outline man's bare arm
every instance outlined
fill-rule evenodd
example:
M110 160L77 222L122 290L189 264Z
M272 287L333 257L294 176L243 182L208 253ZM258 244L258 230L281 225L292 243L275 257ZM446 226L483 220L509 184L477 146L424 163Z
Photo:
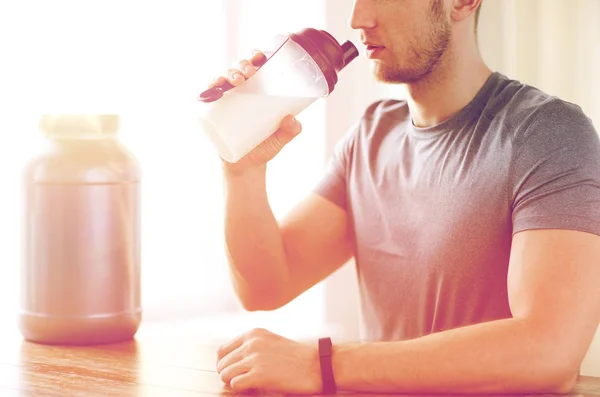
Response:
M316 194L311 194L305 199L280 223L276 220L267 200L265 166L247 171L239 175L226 175L225 181L226 193L226 210L225 229L227 249L234 288L243 306L249 310L272 310L283 306L339 268L352 256L352 240L348 232L346 211Z
M513 239L508 280L509 299L513 318L478 324L438 333L408 341L342 345L333 348L334 370L338 385L342 389L375 392L413 392L487 393L566 392L572 388L582 361L600 322L600 237L578 231L541 230L519 232Z

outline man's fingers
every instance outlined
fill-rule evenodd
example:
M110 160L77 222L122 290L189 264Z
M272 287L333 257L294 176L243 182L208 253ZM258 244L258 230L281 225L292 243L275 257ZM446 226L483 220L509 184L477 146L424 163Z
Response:
M242 60L227 70L226 75L218 76L209 84L208 89L217 86L221 86L227 81L233 85L237 86L243 83L247 79L253 76L256 71L256 67L251 64L250 60Z
M231 341L227 343L220 346L217 353L217 363L227 355L233 351L239 348L243 343L247 336L246 334L242 334L237 337Z
M229 385L233 390L238 392L245 391L251 391L257 389L254 374L252 370L249 371L237 376L233 377L230 381Z
M252 64L250 60L241 60L236 66L237 70L239 70L243 75L246 79L251 77L255 74L256 70L256 67Z
M211 88L217 86L221 86L228 80L223 76L217 76L208 86L208 88Z
M247 373L251 370L251 366L247 358L237 362L234 364L227 367L219 374L221 379L224 384L230 385L232 380L236 377L243 375Z
M250 59L250 61L254 66L259 67L263 65L266 61L266 56L263 52L256 50L254 50L252 55Z
M288 143L302 131L302 124L290 114L283 119L279 129L277 130L275 134L278 140L284 145Z
M228 367L242 360L244 356L239 347L226 355L218 361L217 366L217 370L219 373Z
M251 59L243 59L232 65L232 67L228 69L225 75L216 77L209 85L208 88L222 85L227 81L235 86L242 84L245 80L253 76L256 72L258 67L262 66L266 61L266 55L260 51L255 50L250 58Z
M232 84L233 86L237 86L241 84L246 80L242 72L236 68L230 68L232 69L228 69L226 77L228 82Z

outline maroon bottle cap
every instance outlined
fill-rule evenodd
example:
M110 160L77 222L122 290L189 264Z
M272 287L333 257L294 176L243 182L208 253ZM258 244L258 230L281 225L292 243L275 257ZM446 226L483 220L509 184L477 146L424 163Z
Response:
M329 93L331 93L338 81L338 73L360 54L352 42L347 41L340 45L336 39L326 31L310 28L306 28L294 34L289 34L290 38L300 45L315 61L324 75L328 83Z

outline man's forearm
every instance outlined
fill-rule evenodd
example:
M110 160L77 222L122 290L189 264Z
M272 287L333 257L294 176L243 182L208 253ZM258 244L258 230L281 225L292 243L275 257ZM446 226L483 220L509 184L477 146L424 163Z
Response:
M556 332L549 330L534 329L525 323L512 319L508 319L474 325L438 333L407 341L341 345L334 347L333 364L336 379L339 389L353 391L425 393L487 393L566 392L577 376L574 360L570 360L569 347L552 337Z
M253 309L264 309L262 304L275 300L282 283L287 277L287 269L285 265L285 252L279 227L268 201L266 190L266 167L260 167L238 173L224 171L224 183L226 203L225 210L225 232L226 246L232 273L234 286L244 304Z

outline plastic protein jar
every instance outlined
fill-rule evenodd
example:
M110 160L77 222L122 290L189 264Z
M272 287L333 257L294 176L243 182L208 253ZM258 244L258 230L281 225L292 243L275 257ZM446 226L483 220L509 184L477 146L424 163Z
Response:
M26 340L45 344L86 345L114 343L132 339L136 333L141 321L140 206L140 170L136 158L118 139L119 115L46 115L40 119L40 128L44 135L43 149L28 161L23 174L23 189L21 291L20 331Z

